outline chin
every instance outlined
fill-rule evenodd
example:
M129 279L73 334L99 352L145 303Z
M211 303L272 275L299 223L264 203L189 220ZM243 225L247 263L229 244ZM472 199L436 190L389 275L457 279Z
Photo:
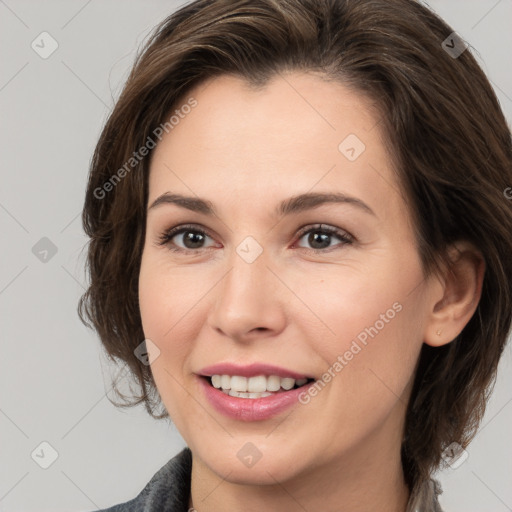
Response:
M297 475L301 468L296 465L298 458L291 453L284 452L277 447L267 447L261 450L261 457L251 464L250 460L244 461L244 453L240 448L250 441L244 441L237 444L236 448L214 449L206 448L206 457L202 457L200 451L196 452L202 459L204 464L220 477L232 483L244 485L271 485L276 484L276 480L280 482L285 481Z
M265 464L262 459L254 466L250 468L244 467L237 459L228 461L224 464L219 464L219 461L214 461L214 467L210 468L221 477L231 483L242 485L274 485L278 482L283 482L293 478L297 473L290 468L290 463L286 461L275 461L276 463Z

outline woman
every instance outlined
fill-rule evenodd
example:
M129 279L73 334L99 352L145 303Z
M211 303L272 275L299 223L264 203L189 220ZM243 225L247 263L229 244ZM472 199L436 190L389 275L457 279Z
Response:
M439 466L460 460L478 425L512 322L512 209L506 191L512 181L511 135L491 86L462 39L430 10L413 0L198 0L166 18L145 46L103 131L93 157L83 215L84 227L91 239L87 258L91 284L80 305L81 316L95 327L110 358L127 363L142 392L128 404L144 403L153 418L171 417L188 447L166 464L136 498L107 510L248 510L439 511L440 485L430 476Z

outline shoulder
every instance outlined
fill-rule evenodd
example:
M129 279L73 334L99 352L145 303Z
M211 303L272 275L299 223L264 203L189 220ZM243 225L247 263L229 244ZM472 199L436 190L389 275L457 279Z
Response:
M137 496L129 501L118 504L108 508L100 510L96 512L149 512L165 510L170 510L178 512L187 511L190 491L190 485L192 458L191 450L187 447L167 462L164 466L160 468Z

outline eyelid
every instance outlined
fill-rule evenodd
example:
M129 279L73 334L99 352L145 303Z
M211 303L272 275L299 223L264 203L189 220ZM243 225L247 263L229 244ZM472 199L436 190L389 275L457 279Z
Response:
M322 223L315 223L306 225L299 229L296 235L299 239L307 233L311 231L323 231L336 236L340 238L345 238L353 242L355 241L355 237L345 230L328 224Z

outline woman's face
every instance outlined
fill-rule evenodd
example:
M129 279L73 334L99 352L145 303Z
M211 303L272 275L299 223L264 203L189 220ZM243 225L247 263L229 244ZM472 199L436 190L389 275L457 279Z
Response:
M221 76L191 91L183 103L193 97L198 104L180 111L179 120L156 146L151 162L146 237L140 272L139 293L141 317L151 359L151 369L163 403L193 454L214 472L234 482L267 483L289 479L322 464L341 464L356 457L370 465L379 457L397 456L408 395L428 320L434 284L423 279L409 214L402 199L376 113L367 100L337 83L328 83L313 75L292 73L271 80L263 90L251 90L240 78ZM279 366L283 376L301 375L318 381L282 397L240 398L214 389L202 374L275 377L246 380L255 385L284 384L277 369L246 367L255 364ZM170 200L151 207L163 194L189 196L188 208ZM336 194L356 199L323 202L316 194ZM245 368L207 371L208 366L229 362ZM218 379L225 387L243 385L244 379L223 378ZM188 224L188 228L159 243L169 229ZM199 200L207 202L216 214L195 206ZM315 195L312 199L292 200L303 194Z

